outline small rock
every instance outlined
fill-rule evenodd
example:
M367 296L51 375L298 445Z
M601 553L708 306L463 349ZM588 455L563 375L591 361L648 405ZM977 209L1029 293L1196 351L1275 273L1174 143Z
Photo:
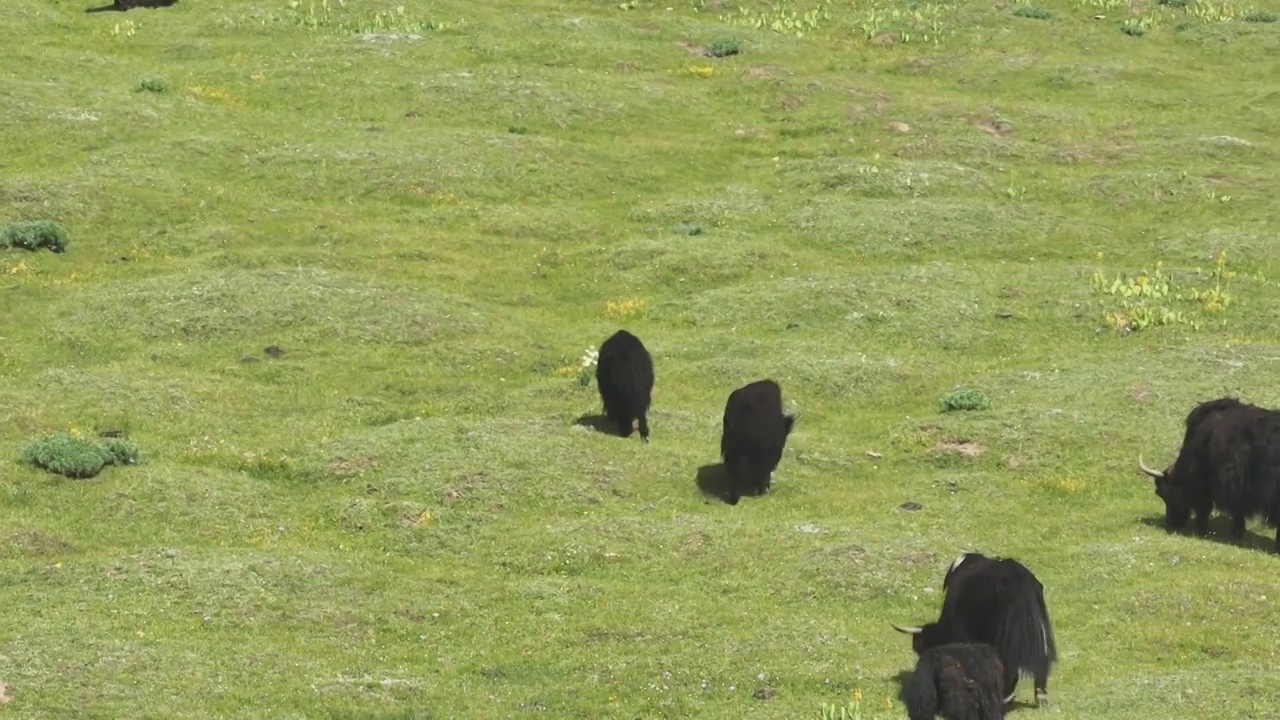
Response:
M771 689L765 688L760 688L753 693L753 697L758 700L767 700L772 698L776 694Z
M905 122L899 121L894 121L887 124L888 129L901 133L906 133L911 130L911 126Z
M811 523L804 523L794 527L797 532L812 534L820 533L821 529L817 526Z
M919 511L924 507L921 504L913 501L909 501L900 505L899 509L910 512Z
M883 457L883 454L872 450L865 451L867 456L878 459Z
M1254 145L1250 141L1237 137L1226 135L1219 135L1207 139L1217 145L1228 146L1233 145L1247 147Z
M1000 310L996 312L996 317L1002 319L1008 319L1016 317L1016 315L1013 311L1007 310Z
M278 358L282 356L285 352L277 345L271 345L264 348L264 353L274 358Z

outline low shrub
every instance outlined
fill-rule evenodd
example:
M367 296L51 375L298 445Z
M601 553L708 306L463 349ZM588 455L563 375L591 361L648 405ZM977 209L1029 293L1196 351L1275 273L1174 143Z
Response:
M39 468L74 479L85 479L94 477L108 465L136 465L141 459L139 449L123 439L110 439L101 444L93 440L69 433L56 433L29 441L22 454L23 461Z

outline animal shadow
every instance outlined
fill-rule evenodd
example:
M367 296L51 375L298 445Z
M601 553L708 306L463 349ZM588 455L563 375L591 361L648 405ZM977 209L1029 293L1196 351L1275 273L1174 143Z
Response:
M893 680L898 686L897 698L899 702L906 704L906 700L905 691L908 683L913 674L913 670L910 669L901 671L894 676Z
M695 480L698 488L703 495L716 497L729 504L730 479L726 466L722 463L709 464L698 468Z
M1268 553L1274 553L1275 545L1274 538L1265 536L1247 528L1242 538L1238 542L1230 536L1230 517L1215 514L1210 517L1208 534L1201 539L1212 541L1222 544L1242 547ZM1139 523L1167 532L1164 515L1149 515L1139 519ZM1184 527L1172 532L1180 535L1194 537L1194 517Z
M698 467L695 480L698 488L704 496L715 497L728 504L737 504L730 501L730 493L732 480L724 463L716 463ZM739 493L743 497L760 495L753 488L742 487Z
M619 435L618 428L605 415L599 414L586 414L576 419L574 423L577 426L586 427L603 434Z

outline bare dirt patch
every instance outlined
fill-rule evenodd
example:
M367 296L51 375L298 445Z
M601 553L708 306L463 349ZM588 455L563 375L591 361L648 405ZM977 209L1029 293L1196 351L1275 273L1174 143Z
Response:
M1004 137L1013 131L1013 123L1004 120L991 118L980 118L974 121L974 125L978 128L994 137Z
M956 441L944 441L935 445L933 449L938 452L948 452L957 453L969 457L978 457L985 453L986 447L976 442L965 440L958 440Z
M767 64L763 65L755 66L746 69L745 74L752 77L767 77L782 73L784 69L782 66L774 64Z
M371 468L378 466L378 457L370 454L353 458L348 458L340 456L333 458L328 465L328 471L338 477L350 477L358 475Z

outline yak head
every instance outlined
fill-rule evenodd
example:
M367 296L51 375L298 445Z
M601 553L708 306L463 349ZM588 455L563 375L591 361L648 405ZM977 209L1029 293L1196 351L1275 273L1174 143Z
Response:
M1141 472L1153 478L1156 495L1164 501L1166 513L1166 527L1171 530L1175 530L1185 526L1189 518L1191 510L1190 504L1178 478L1176 467L1172 466L1163 471L1158 471L1146 466L1140 453L1138 462Z
M937 623L929 623L919 627L891 625L896 631L912 636L912 649L918 655L934 647L946 644L950 641L949 634L945 630L943 626Z

